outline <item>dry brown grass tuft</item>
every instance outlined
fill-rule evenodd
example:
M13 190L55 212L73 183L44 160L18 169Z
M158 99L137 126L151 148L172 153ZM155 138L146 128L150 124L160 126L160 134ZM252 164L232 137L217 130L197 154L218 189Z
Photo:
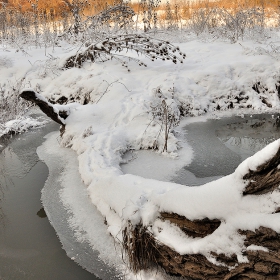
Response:
M128 266L130 270L136 273L142 270L148 269L156 265L157 261L157 253L158 251L156 242L152 234L147 227L140 224L133 226L129 221L128 224L125 228L122 233L123 237L123 241L122 245L126 256L126 260L125 261Z

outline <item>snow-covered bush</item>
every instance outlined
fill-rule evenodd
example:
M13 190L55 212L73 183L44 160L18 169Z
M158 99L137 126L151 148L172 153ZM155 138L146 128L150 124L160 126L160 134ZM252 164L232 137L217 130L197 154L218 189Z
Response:
M65 40L71 43L76 42L84 42L88 45L93 42L99 41L106 38L109 34L128 33L128 30L131 30L134 23L133 18L135 14L134 10L129 6L127 2L121 1L117 1L111 4L105 2L101 10L94 5L95 14L86 15L85 12L89 6L93 6L94 2L83 0L78 0L71 2L67 0L65 2L68 8L68 12L72 15L68 22L63 21L63 32L57 36L61 40Z
M154 95L150 105L150 109L149 114L151 115L152 121L157 123L160 127L156 141L154 145L156 148L158 145L158 138L163 131L164 133L164 141L163 152L167 151L168 145L168 141L169 135L173 128L179 125L180 119L180 111L177 103L174 97L174 88L170 88L167 93L164 94L160 86L154 90Z
M133 21L133 17L135 13L131 7L124 3L120 3L112 6L107 7L106 9L97 14L93 16L88 18L87 21L90 22L88 29L96 30L96 29L100 28L105 25L110 26L116 27L119 29L126 29Z
M178 9L176 5L175 5L174 9L175 7L174 12L171 8L170 2L168 0L166 3L166 17L165 15L166 26L168 30L175 29L179 28L178 27Z
M225 38L233 42L248 36L257 39L266 35L264 31L269 22L275 22L275 15L273 19L271 14L278 14L276 10L267 5L254 6L250 5L233 8L223 7L219 3L210 5L208 1L196 3L191 3L184 1L168 1L164 3L160 0L140 0L138 5L128 0L109 1L81 0L63 0L64 5L61 10L55 10L50 7L44 8L44 0L33 0L28 2L30 7L24 10L20 7L13 6L4 2L0 3L0 40L11 45L34 44L39 47L53 46L64 40L71 42L95 42L111 35L119 33L147 32L152 31L156 34L165 29L170 30L185 26L186 30L190 30L198 35L205 33L215 38Z
M259 7L255 7L248 9L240 9L235 13L228 10L224 8L199 9L193 13L191 20L191 27L194 32L198 35L206 32L217 38L224 38L228 39L233 43L240 39L242 39L245 37L256 38L263 37L264 33L265 21L265 13L263 8Z
M73 30L75 34L79 34L78 33L83 31L83 23L82 19L83 13L86 7L90 5L89 1L87 0L73 0L71 1L67 0L63 0L64 4L65 3L72 15L74 20L73 26Z
M144 30L146 32L152 29L153 26L156 30L158 21L157 11L156 11L161 2L161 0L141 0L140 3L140 7L143 24Z
M126 51L134 51L145 56L153 61L157 59L166 60L170 60L175 64L178 62L182 63L186 55L180 51L180 49L171 44L167 41L159 40L143 35L133 34L129 34L123 35L112 36L101 42L91 45L83 51L79 52L73 56L69 57L64 64L64 68L81 67L85 61L89 61L93 62L100 61L102 62L114 59L118 61L130 71L128 67L127 61L131 60L137 63L141 66L147 66L140 59L128 56L128 55L121 52Z
M27 102L19 97L20 90L23 82L23 80L19 81L13 85L9 84L10 83L4 84L0 84L0 128L4 128L6 123L12 120L20 119L27 111L32 105L31 103Z

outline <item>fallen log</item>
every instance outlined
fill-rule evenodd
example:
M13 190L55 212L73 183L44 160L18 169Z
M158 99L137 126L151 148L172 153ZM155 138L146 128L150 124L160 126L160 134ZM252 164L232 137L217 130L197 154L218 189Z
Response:
M219 266L214 264L209 261L202 255L197 254L193 255L181 255L165 245L157 244L157 252L156 257L157 265L161 266L169 274L179 276L189 277L192 279L206 280L223 279L227 280L242 279L275 279L273 280L280 279L280 256L279 252L280 248L279 243L280 235L271 229L262 227L255 231L257 232L241 231L239 233L247 237L245 243L247 247L258 244L259 246L263 246L269 248L268 252L260 250L249 250L245 252L250 262L239 264L235 255L229 257L213 254L217 260L232 268L230 269L224 266Z
M280 170L278 167L280 163L280 148L279 148L276 154L270 160L270 161L263 164L258 167L257 170L253 171L250 170L248 174L247 174L243 177L245 180L249 180L249 184L246 187L243 193L244 195L253 194L264 194L268 192L271 192L280 186Z
M155 267L162 267L168 274L183 277L194 280L212 280L216 279L231 280L243 279L268 280L273 280L280 279L280 234L273 229L262 226L254 230L237 230L235 233L243 237L244 243L243 255L248 261L239 262L237 255L233 254L230 256L213 252L209 252L211 257L215 259L214 263L202 254L180 254L172 248L161 242L155 237L153 231L146 226L145 227L141 225L126 227L123 233L123 248L127 255L130 268L136 273L144 269ZM253 170L249 170L242 178L245 182L245 186L241 196L246 197L252 196L253 197L265 195L273 193L278 197L280 193L279 189L280 181L280 146L275 154L268 160L261 164ZM204 218L200 220L192 220L180 215L174 213L160 212L158 218L177 227L189 238L204 238L211 235L216 230L220 227L222 221L215 219ZM274 215L279 215L280 205L275 205L275 209L269 214ZM141 237L141 244L138 242Z
M31 90L24 90L20 95L20 97L37 105L46 115L59 124L63 126L65 125L65 124L64 120L68 117L68 113L64 110L58 110L54 105L47 101L44 97L37 93Z
M219 219L211 220L207 218L200 220L194 220L192 221L180 215L173 213L167 213L165 212L160 214L163 220L167 220L175 224L184 232L189 236L194 237L204 237L212 233L220 226L221 222Z

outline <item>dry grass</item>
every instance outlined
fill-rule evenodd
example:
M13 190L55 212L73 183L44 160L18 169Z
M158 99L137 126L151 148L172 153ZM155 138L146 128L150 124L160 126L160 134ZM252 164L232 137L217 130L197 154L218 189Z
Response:
M130 270L136 273L142 270L148 269L154 266L156 266L157 262L157 257L158 251L155 239L149 231L148 228L140 224L135 226L129 223L122 232L123 236L123 244L122 244L126 257L125 261L128 266Z
M230 0L219 0L215 1L207 0L201 0L193 1L189 2L189 0L171 0L169 1L171 8L174 12L177 6L183 19L188 19L194 11L203 8L222 8L227 9L232 11L236 11L242 9L246 9L258 6L267 9L279 10L280 2L279 0L238 0L234 1ZM63 0L35 0L31 1L27 0L8 0L7 5L23 12L32 11L32 5L36 4L39 10L48 13L51 11L56 15L59 15L64 12L69 12ZM99 12L111 5L123 2L120 0L88 0L89 5L85 12L88 16ZM134 9L135 13L141 12L140 1L140 0L134 2L130 2L129 5ZM161 3L158 7L154 8L158 11L166 11L167 4Z
M263 0L238 0L234 1L228 0L219 0L215 1L205 0L201 0L189 2L188 0L170 0L169 2L173 13L177 8L179 11L180 19L186 20L190 19L195 12L200 9L208 9L208 10L216 8L225 9L230 12L234 14L239 11L249 9L256 7L262 8L266 11L266 15L269 16L274 12L279 13L280 1L276 0L267 1ZM165 20L168 4L162 4L156 9L161 12L160 17ZM135 11L137 11L136 7L135 9L136 3L134 6Z

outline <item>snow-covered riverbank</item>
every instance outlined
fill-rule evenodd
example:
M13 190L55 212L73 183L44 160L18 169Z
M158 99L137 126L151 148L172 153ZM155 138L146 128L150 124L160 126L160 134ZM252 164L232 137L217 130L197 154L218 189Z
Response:
M118 242L122 242L122 230L126 227L128 222L134 225L141 224L147 227L157 240L169 246L181 254L202 254L211 262L218 263L210 252L228 255L235 253L239 262L246 262L243 237L237 234L237 229L248 229L253 230L261 226L267 226L279 232L279 217L268 215L280 202L278 193L268 194L261 199L242 198L241 193L244 186L243 175L270 157L279 148L279 141L274 143L262 153L242 164L234 174L195 189L173 183L160 181L123 173L119 165L124 162L123 154L129 150L150 149L156 146L158 155L174 161L170 170L164 171L173 173L191 162L193 155L192 147L187 143L180 143L183 123L193 116L222 117L226 115L250 113L275 112L279 110L280 105L278 93L280 80L278 54L272 50L270 42L260 43L249 41L232 44L220 41L206 42L192 39L188 42L175 44L187 55L183 64L174 64L157 60L152 62L145 58L141 58L147 64L147 68L136 65L131 62L130 72L114 61L93 64L87 63L80 69L74 68L63 71L60 67L73 50L66 46L56 48L52 53L53 59L49 60L43 56L44 50L30 49L31 57L25 57L19 52L1 50L0 55L12 62L0 70L1 84L6 82L24 78L23 87L30 87L52 101L72 100L79 101L84 104L69 108L70 116L65 120L66 128L59 144L76 152L79 166L79 175L90 201L104 217L108 233ZM160 220L157 215L163 211L174 212L192 219L220 218L223 222L219 229L206 238L189 238L171 224ZM163 100L187 118L169 137L167 153L161 154L164 146L164 134L161 130L161 124L152 120L151 108L156 104L160 104ZM83 237L89 240L93 225L85 218L85 224L72 224ZM79 213L83 211L81 206L72 210L76 220L83 220ZM275 34L269 41L275 45L278 38ZM47 143L49 151L54 138L50 138Z

